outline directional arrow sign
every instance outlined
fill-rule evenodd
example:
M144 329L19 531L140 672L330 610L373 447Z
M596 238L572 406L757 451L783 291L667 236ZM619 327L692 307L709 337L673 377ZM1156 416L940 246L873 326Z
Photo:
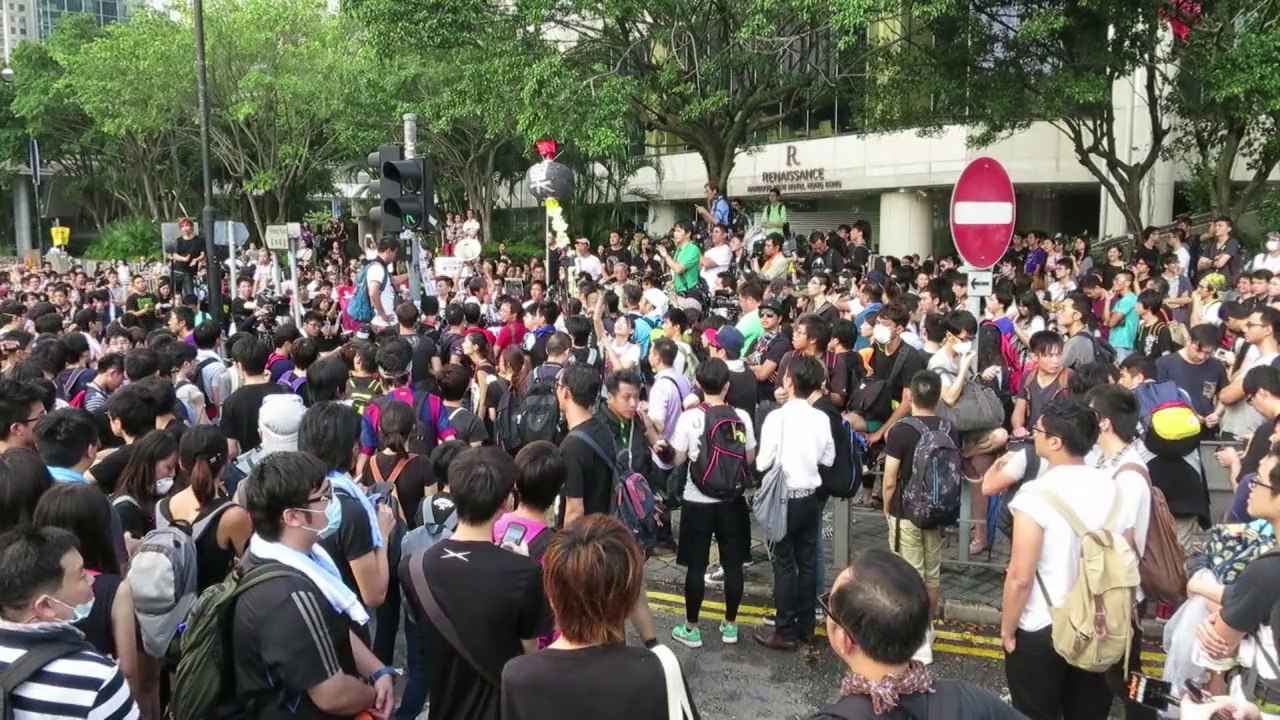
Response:
M1008 175L998 161L987 157L980 157L971 162L961 174L953 190L950 215L952 236L959 255L971 266L982 269L993 267L1008 249L1014 228L1016 209L1014 190Z

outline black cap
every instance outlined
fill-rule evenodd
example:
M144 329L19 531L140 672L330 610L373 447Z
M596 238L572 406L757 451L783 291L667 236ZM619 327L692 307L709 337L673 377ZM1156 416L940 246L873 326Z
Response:
M759 312L770 311L782 318L783 315L783 307L781 301L775 298L762 303L759 308Z

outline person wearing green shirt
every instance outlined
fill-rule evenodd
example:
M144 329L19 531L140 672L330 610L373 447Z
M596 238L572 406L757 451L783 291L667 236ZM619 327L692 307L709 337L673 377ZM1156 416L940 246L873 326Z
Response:
M768 197L768 204L764 211L762 225L766 233L784 233L784 227L787 222L787 208L782 204L780 190L776 187L769 190Z
M696 288L698 282L701 251L692 241L693 227L689 221L681 220L672 228L672 236L676 244L676 253L674 259L664 245L659 245L658 250L663 260L672 271L675 291L679 293L686 293Z
M742 283L738 291L742 313L735 327L743 335L744 341L742 353L743 358L750 353L754 344L764 333L758 307L763 302L764 288L757 280L749 280Z
M1103 314L1108 325L1112 328L1109 337L1110 344L1116 349L1117 362L1121 362L1133 351L1137 334L1139 322L1137 310L1137 295L1132 291L1133 275L1128 269L1117 272L1113 280L1112 293L1107 295Z

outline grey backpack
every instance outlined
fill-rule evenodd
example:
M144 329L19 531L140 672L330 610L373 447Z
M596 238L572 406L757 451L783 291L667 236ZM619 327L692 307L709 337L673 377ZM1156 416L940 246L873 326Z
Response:
M951 426L947 420L941 420L937 430L930 429L918 418L910 416L900 420L921 434L912 456L912 472L901 491L902 516L922 530L954 525L959 519L963 481L960 450L950 436Z
M218 517L234 504L229 501L203 513L193 525L173 521L166 516L163 505L156 507L156 529L148 532L134 554L126 577L133 595L136 617L144 651L153 658L164 659L171 656L171 647L176 650L174 640L196 601L198 588L196 541L215 525ZM115 502L136 502L122 495Z

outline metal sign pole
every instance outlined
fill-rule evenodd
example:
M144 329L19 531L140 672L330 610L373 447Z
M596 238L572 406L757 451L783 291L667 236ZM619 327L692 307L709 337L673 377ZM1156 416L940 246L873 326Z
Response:
M297 239L290 237L288 254L289 260L289 269L291 281L293 289L293 296L290 303L291 314L294 320L295 327L301 327L302 323L300 288L298 275L297 252Z
M226 229L228 248L229 292L233 303L237 292L237 249L235 241L233 221L227 220ZM236 332L236 328L233 314L231 314L229 327L230 331L228 337ZM211 305L215 298L213 293L209 292L206 297ZM207 271L206 278L206 288L211 281L212 273ZM219 262L216 255L209 259L209 265Z

